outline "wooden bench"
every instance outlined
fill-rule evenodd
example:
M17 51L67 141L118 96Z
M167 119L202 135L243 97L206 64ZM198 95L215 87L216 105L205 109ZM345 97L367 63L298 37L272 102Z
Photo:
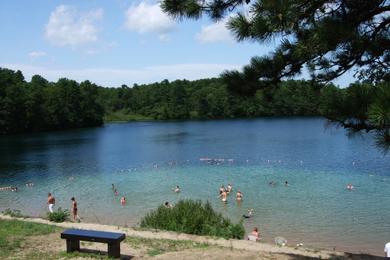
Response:
M80 251L80 240L85 241L104 243L108 243L108 256L118 258L120 258L120 242L124 240L126 236L122 233L107 232L99 231L86 230L74 229L68 229L61 233L61 238L66 240L66 244L67 252Z

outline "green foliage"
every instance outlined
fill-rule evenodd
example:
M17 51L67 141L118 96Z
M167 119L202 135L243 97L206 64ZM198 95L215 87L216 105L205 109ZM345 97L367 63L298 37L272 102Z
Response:
M109 112L108 111L104 117L104 121L107 122L117 122L136 121L144 121L153 120L153 118L151 117L141 115L137 114L132 114L127 111L123 110L119 110L114 112L113 111Z
M0 220L0 258L6 258L7 256L21 247L21 244L26 237L31 236L40 235L44 235L52 233L58 231L59 229L55 227L47 225L20 221L14 220Z
M145 85L137 85L132 88L100 88L100 97L107 113L105 119L107 121L147 119L164 120L207 119L241 118L265 116L307 116L320 115L318 108L320 101L319 96L321 87L306 81L288 81L280 83L278 88L274 90L270 89L258 90L255 96L244 97L235 95L227 90L225 85L221 79L214 78L193 81L181 80L170 82L166 81Z
M2 212L3 215L7 215L11 217L21 218L25 216L20 212L22 211L18 210L14 210L16 209L10 210L12 209L8 208L3 211Z
M167 208L163 205L152 211L142 218L141 223L141 227L148 228L154 228L198 235L205 235L223 237L227 239L232 238L241 239L244 235L245 231L241 222L237 224L233 224L229 219L225 218L221 214L214 211L209 202L204 204L200 201L186 200L181 200L172 208Z
M242 71L234 71L222 73L227 85L239 93L254 94L256 90L269 86L274 86L275 82L299 75L305 67L309 69L312 78L319 82L327 82L340 76L352 69L356 70L360 78L376 82L386 81L390 80L390 38L389 29L390 19L388 13L390 9L390 2L385 0L329 0L325 1L289 0L216 0L205 1L191 0L163 0L161 6L164 11L175 18L189 18L198 19L204 15L214 20L228 19L228 27L235 36L238 41L248 40L262 43L277 39L281 41L273 52L266 56L252 58L249 65L245 66Z
M31 82L26 82L20 71L15 72L11 70L0 68L0 134L7 134L43 131L102 125L104 111L102 106L97 102L98 98L98 87L88 81L83 82L79 85L76 81L65 79L61 79L56 83L50 83L40 76L37 75L33 76Z
M50 221L56 222L58 223L63 222L69 219L70 214L68 210L62 210L60 207L58 210L53 212L54 213L49 212L47 213L47 217L49 220Z
M103 121L103 115L105 121L169 120L248 118L266 116L323 116L343 126L355 130L375 130L380 141L390 144L389 129L389 82L384 82L379 84L363 83L355 83L346 88L342 89L330 84L325 85L303 80L290 80L274 83L275 88L264 88L258 89L256 84L234 72L227 72L232 78L227 82L226 78L214 78L191 81L185 80L163 81L145 85L135 85L131 88L125 85L118 88L107 88L99 87L87 81L80 83L66 79L61 79L56 83L51 83L36 74L30 82L25 82L22 73L0 68L0 134L41 131L100 125ZM255 78L256 74L249 68L244 69ZM252 59L253 63L260 63L260 59ZM232 89L241 91L239 96L235 93Z

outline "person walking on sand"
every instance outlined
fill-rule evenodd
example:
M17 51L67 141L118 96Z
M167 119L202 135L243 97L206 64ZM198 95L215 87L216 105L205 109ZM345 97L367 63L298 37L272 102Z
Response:
M73 217L73 220L76 221L76 218L80 223L80 217L78 215L78 209L77 202L75 198L76 197L72 197L71 199L72 203L72 207L71 209Z
M55 197L51 195L53 194L49 193L48 192L48 197L47 201L48 207L50 213L53 213L53 208L55 204Z

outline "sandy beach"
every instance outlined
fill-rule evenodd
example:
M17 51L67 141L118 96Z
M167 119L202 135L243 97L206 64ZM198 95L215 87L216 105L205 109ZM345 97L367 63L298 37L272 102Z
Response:
M197 259L200 257L206 257L209 259L233 259L237 258L244 259L342 259L380 259L382 258L363 254L353 254L342 252L323 250L303 247L293 247L289 245L281 247L272 244L242 240L228 239L230 240L171 232L155 230L140 230L132 228L108 225L104 225L91 223L75 223L71 222L55 223L39 218L15 218L4 215L0 215L0 220L10 220L15 219L23 221L57 226L63 228L72 228L92 230L118 232L125 233L127 237L134 237L146 239L159 239L177 241L190 241L210 245L208 249L192 249L165 253L154 257L158 259ZM45 237L40 237L33 241L39 241L39 249L44 251L51 250L65 251L65 241L61 240L58 233ZM135 259L149 257L136 248L132 248L126 244L122 242L122 258L130 257L131 259ZM89 243L82 246L90 250L106 251L105 244Z

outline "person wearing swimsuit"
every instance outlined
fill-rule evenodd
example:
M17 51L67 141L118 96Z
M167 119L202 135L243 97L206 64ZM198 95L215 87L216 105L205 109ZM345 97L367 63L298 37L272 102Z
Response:
M227 203L227 192L225 191L223 191L220 195L219 197L221 198L222 202Z
M225 189L224 185L221 185L220 189L219 187L219 192L220 196L224 191L225 193Z
M79 218L78 213L77 202L74 197L71 198L72 204L72 208L73 220L76 221L76 218L79 222L80 220L80 216Z
M55 200L54 195L53 197L51 193L48 193L48 198L47 202L49 211L51 213L53 213L53 208L55 204Z
M243 197L243 195L240 190L238 190L236 196L236 198L238 202L242 201Z
M232 186L233 185L229 184L228 183L227 188L226 190L228 194L232 191Z

